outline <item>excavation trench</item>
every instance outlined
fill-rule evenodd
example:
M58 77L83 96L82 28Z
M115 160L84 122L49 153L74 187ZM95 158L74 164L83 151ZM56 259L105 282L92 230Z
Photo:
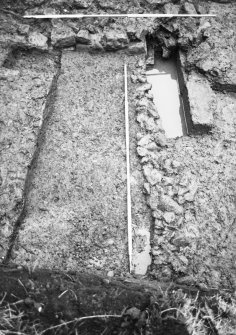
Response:
M163 128L165 132L167 138L174 138L183 136L187 134L187 126L186 122L184 108L180 95L179 78L178 80L177 63L175 57L167 60L163 59L160 55L155 55L154 64L148 68L146 73L148 82L152 84L152 88L151 91L154 97L154 102L158 110L162 123Z
M128 272L127 213L127 203L125 133L124 98L124 62L128 63L128 71L132 70L137 62L138 56L128 56L122 53L90 54L83 52L66 51L62 53L60 76L57 83L57 92L51 108L53 109L44 132L44 139L35 165L32 170L31 184L26 197L25 213L14 252L14 258L18 263L27 265L68 270L89 269L118 274ZM135 120L135 111L132 99L134 87L129 83L130 154L131 160L131 191L132 203L134 258L136 273L145 274L150 261L149 246L150 214L142 190L143 180L141 167L136 152L136 135L138 126ZM137 257L145 255L146 264Z

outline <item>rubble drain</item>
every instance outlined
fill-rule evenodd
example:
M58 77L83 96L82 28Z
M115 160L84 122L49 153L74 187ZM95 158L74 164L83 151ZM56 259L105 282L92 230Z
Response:
M146 71L147 78L148 82L152 84L152 88L151 91L154 97L154 103L156 104L162 123L163 127L168 138L173 138L180 137L187 134L185 117L184 114L182 103L180 99L178 79L176 62L174 58L167 60L157 57L155 57L155 61L153 66Z

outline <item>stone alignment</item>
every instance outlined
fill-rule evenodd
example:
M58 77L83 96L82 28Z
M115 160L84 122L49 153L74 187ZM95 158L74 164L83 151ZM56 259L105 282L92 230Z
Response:
M2 6L4 8L13 10L22 14L24 13L29 14L57 14L80 13L94 14L103 13L165 13L176 14L180 13L191 14L196 14L207 13L212 4L219 3L223 5L227 4L228 6L234 3L234 0L127 0L120 0L119 2L116 0L36 0L4 0Z

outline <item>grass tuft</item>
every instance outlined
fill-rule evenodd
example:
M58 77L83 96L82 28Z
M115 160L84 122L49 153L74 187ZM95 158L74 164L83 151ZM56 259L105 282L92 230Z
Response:
M120 329L120 334L140 334L147 335L156 334L157 329L162 329L162 335L178 334L174 332L169 333L169 330L164 330L164 325L174 321L177 324L184 324L189 335L235 335L236 325L236 299L228 294L224 296L218 294L211 296L202 296L198 293L194 295L185 293L180 289L173 291L168 291L162 292L162 296L157 299L147 310L148 317L145 325L140 331L130 332L127 333L125 329ZM0 299L0 335L14 334L23 335L64 334L66 325L67 334L80 334L80 326L84 323L97 319L104 323L104 329L103 334L109 334L109 329L105 319L122 319L122 315L97 315L87 316L63 322L57 325L44 325L41 321L30 319L30 311L24 308L24 300L20 300L10 303L7 300L8 296L5 291Z

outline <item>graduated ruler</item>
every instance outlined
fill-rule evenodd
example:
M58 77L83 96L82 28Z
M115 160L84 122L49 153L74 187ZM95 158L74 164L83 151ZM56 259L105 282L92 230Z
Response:
M127 76L127 64L125 64L124 67L124 75L125 95L125 119L126 139L126 153L127 173L127 207L128 239L128 244L129 264L129 269L130 273L133 269L132 256L132 225L131 204L131 197L130 176L130 157L129 142L130 144L129 135L129 123L128 102L128 97Z

